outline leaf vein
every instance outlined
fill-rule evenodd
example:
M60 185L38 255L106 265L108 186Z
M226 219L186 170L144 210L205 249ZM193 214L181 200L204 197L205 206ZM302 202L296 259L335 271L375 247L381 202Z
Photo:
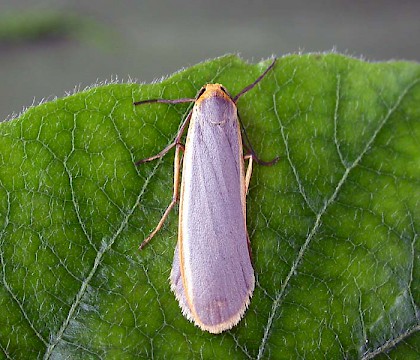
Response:
M27 314L23 306L23 303L20 302L18 298L9 285L6 278L6 265L4 260L3 251L0 251L0 260L2 268L2 279L3 285L6 290L10 295L17 305L23 316L37 337L46 345L47 341L43 337L37 330L35 326ZM1 234L0 239L3 239L4 234L9 222L8 220L10 216L10 205L11 201L10 198L10 192L6 191L7 197L7 210L5 218L5 222L2 230L0 234ZM0 183L1 187L5 188L2 183ZM4 241L2 241L1 244L3 248Z
M334 113L334 141L336 148L336 150L341 162L345 169L347 167L346 162L345 162L340 148L340 144L338 140L337 128L338 126L338 119L339 105L340 99L341 83L341 79L340 74L337 74L336 78L337 82L336 87L336 97Z
M261 359L265 351L273 324L276 313L282 302L285 294L286 289L289 284L291 279L295 273L307 249L321 224L321 219L327 210L329 206L333 203L351 171L358 166L362 159L368 152L382 129L399 106L404 98L412 88L420 82L420 79L416 79L407 85L395 102L393 106L389 108L387 113L377 127L358 156L350 166L346 168L333 193L329 199L324 204L324 205L317 215L313 226L304 243L299 250L298 254L292 265L290 270L281 286L279 291L273 303L270 314L268 318L263 337L258 352L257 359ZM274 108L279 121L281 125L281 121L276 110L275 102L274 103ZM275 101L275 97L273 95L273 100Z
M158 161L152 172L145 182L135 202L122 220L119 227L111 238L107 244L104 240L100 248L97 253L91 270L84 281L82 283L69 310L67 317L63 322L56 335L50 337L50 341L47 347L44 355L44 359L49 359L58 343L63 340L62 338L74 315L81 302L90 282L98 269L99 266L105 253L110 250L112 246L118 237L123 231L128 223L129 220L138 206L143 195L151 179L157 170L157 169L161 161Z
M418 324L404 332L397 337L393 339L391 339L387 341L381 346L373 351L369 352L369 351L364 354L361 359L362 360L366 360L371 359L378 355L387 351L394 347L399 343L413 334L419 331L420 329L420 324Z
M289 164L291 168L297 183L299 191L303 199L308 206L315 215L316 211L310 202L307 196L296 167L291 159L289 147L288 138L284 131L284 126L277 111L276 99L274 94L273 96L273 108L276 116L278 120L283 141L285 145L286 156Z

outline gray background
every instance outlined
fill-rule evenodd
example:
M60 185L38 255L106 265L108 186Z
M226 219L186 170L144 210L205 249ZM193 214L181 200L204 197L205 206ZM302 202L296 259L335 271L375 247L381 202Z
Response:
M419 61L420 57L420 1L353 1L286 1L192 0L160 1L108 0L74 1L56 0L42 1L0 0L0 25L14 19L50 14L71 19L69 28L59 35L44 34L35 39L11 41L0 40L0 121L43 99L50 99L97 82L117 78L123 80L133 78L143 82L148 82L206 59L229 53L238 53L248 61L256 62L273 54L280 56L295 52L336 51L373 61L399 59Z

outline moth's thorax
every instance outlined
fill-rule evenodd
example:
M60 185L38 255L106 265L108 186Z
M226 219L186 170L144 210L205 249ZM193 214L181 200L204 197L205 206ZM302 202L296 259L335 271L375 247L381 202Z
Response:
M223 87L219 84L208 84L203 87L201 95L197 99L194 106L194 112L202 119L216 125L222 125L227 123L232 120L236 121L237 109L233 100Z

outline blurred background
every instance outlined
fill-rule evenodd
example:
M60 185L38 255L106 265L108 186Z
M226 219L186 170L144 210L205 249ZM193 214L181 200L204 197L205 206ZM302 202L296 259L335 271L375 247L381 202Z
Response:
M86 1L76 0L0 0L0 121L19 113L26 107L85 87L94 83L114 79L124 80L135 79L141 82L150 82L206 59L237 52L248 61L257 62L274 54L280 56L290 53L336 51L373 61L392 60L420 60L420 1L416 0L364 0L323 0L319 1L301 0L292 1L272 0L265 1L249 0L179 0L175 1L95 0Z

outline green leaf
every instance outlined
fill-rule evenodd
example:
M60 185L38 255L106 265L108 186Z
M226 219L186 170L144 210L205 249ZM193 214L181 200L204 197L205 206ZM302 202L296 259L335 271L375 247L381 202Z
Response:
M368 358L378 355L382 358L410 359L419 358L419 319L420 145L420 65L406 62L369 63L334 54L290 56L279 59L273 72L238 101L238 109L254 148L263 160L280 155L280 161L273 167L255 166L247 201L248 221L257 285L251 304L239 326L217 336L201 331L183 317L167 282L177 237L177 210L171 214L163 229L141 253L137 247L157 223L171 199L173 175L173 154L136 168L134 161L156 154L173 140L181 121L191 105L146 104L135 108L132 103L141 99L194 97L199 88L207 82L220 82L234 95L260 75L270 62L250 65L231 55L194 66L154 85L112 84L97 87L29 109L18 118L0 125L0 253L2 285L0 295L0 357L13 359L58 358L82 359L197 358L213 359Z

